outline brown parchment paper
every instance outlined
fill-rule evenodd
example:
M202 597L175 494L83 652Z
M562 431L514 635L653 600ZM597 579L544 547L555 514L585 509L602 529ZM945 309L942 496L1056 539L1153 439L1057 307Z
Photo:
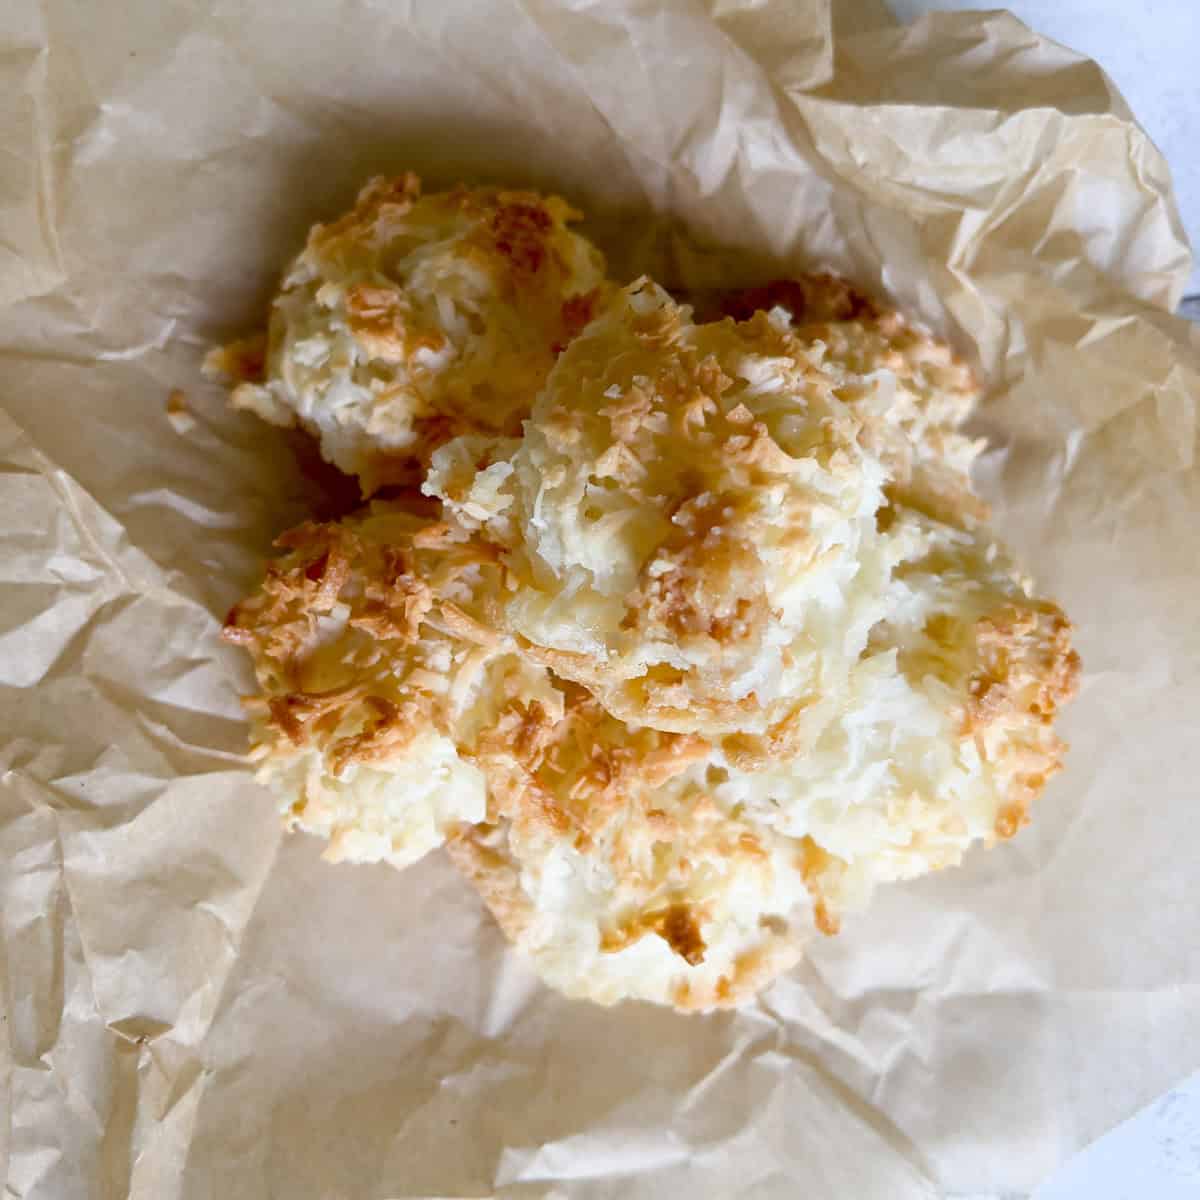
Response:
M1024 1195L1065 1156L1200 1064L1200 902L1194 880L1200 769L1200 475L1196 468L1200 335L1171 314L1190 266L1165 166L1100 70L1001 14L943 16L897 30L874 7L771 0L91 0L7 0L0 8L0 515L0 1146L9 1196L37 1200L136 1197L140 1200L383 1200L387 1197L853 1198ZM749 1010L696 1019L632 1004L608 1011L563 1000L536 984L438 853L410 871L324 866L312 841L280 838L271 801L245 774L238 692L249 685L245 662L217 641L221 614L254 577L272 535L304 511L305 488L278 433L230 413L197 371L205 347L258 321L277 274L312 222L335 214L370 173L407 168L441 182L491 179L558 189L588 208L617 270L655 269L668 283L751 282L772 271L822 264L889 295L953 338L986 374L992 393L976 425L993 440L980 474L1003 534L1077 622L1087 677L1065 724L1074 752L1019 839L958 871L890 891ZM183 436L165 419L166 395L185 390L197 425Z

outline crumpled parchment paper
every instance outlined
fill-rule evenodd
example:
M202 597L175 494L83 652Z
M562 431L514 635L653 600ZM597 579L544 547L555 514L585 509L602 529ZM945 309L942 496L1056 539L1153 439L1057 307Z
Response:
M0 908L3 997L0 1145L12 1198L381 1200L385 1197L846 1198L1023 1195L1068 1154L1200 1064L1200 891L1194 885L1200 769L1200 473L1197 468L1200 333L1172 315L1190 265L1165 166L1099 68L998 14L939 16L905 30L801 0L290 0L9 0L0 9ZM992 388L976 426L993 440L981 473L1002 533L1076 621L1087 677L1064 726L1074 751L1019 839L946 875L889 891L751 1009L696 1019L633 1004L606 1011L551 995L534 981L439 854L410 871L324 866L313 841L280 838L272 803L242 768L244 661L217 639L224 610L253 580L272 536L305 511L306 488L279 433L230 412L197 370L205 347L257 323L279 272L311 223L337 213L369 174L408 167L438 183L495 180L556 189L587 207L618 271L652 268L668 283L744 282L819 263L920 313L974 359ZM164 412L171 389L184 390L196 427L181 435Z

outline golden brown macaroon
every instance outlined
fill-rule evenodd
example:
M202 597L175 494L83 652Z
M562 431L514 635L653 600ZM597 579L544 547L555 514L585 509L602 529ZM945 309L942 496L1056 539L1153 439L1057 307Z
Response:
M496 628L496 598L501 570L492 550L441 523L382 502L337 523L301 525L278 539L284 555L269 564L262 585L229 613L225 639L248 649L254 661L260 692L246 701L253 722L251 754L262 780L275 791L288 825L329 839L326 856L334 860L385 861L401 866L422 856L459 823L484 820L487 809L487 780L468 754L476 738L512 696L553 710L562 705L543 668L523 664Z
M844 371L828 369L821 346L796 339L781 321L760 313L748 322L698 325L653 282L642 280L622 290L561 356L517 442L464 438L438 451L425 488L503 547L519 583L503 614L506 626L555 671L590 688L615 716L661 729L704 734L759 731L830 701L866 642L899 540L881 536L875 514L884 504L885 467L860 442L861 422L837 393L848 384Z
M874 884L918 876L959 862L970 845L1011 837L1025 821L1031 803L1060 768L1065 747L1052 725L1060 708L1076 694L1080 661L1071 644L1071 626L1058 606L1033 596L1002 549L982 536L940 523L914 510L898 510L895 521L910 525L923 548L896 569L888 587L887 615L872 629L869 643L852 672L843 709L801 753L764 757L762 739L726 738L722 743L731 778L718 792L718 801L789 837L810 837L823 852L853 868L858 896L865 900ZM830 910L856 902L851 897L830 896Z
M459 830L447 844L452 858L481 894L503 929L547 982L564 993L606 1004L633 997L692 1011L743 1003L796 961L815 926L812 868L803 845L741 816L715 799L719 782L727 778L710 745L699 738L631 727L609 715L583 688L564 683L565 707L560 717L513 705L480 749L493 798L489 823Z
M971 489L969 470L982 445L959 431L980 400L982 390L970 366L944 341L841 277L820 273L773 281L762 287L709 294L701 300L707 320L730 316L743 321L759 310L784 312L797 337L822 342L827 358L859 377L875 377L871 384L840 393L864 426L864 442L888 466L888 498L950 523L986 518L987 508Z
M375 178L363 189L353 210L333 223L314 227L303 251L289 268L272 306L267 340L236 343L210 355L208 370L236 382L231 402L277 425L298 425L318 438L324 457L359 480L364 496L392 483L419 483L432 451L451 437L468 432L516 434L558 352L587 321L604 284L604 262L597 249L567 226L578 216L561 198L495 188L464 188L422 196L416 175L393 179Z

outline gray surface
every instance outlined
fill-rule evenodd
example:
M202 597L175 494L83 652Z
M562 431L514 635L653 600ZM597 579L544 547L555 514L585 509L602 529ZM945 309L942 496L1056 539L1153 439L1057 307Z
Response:
M1170 163L1183 219L1194 249L1200 241L1200 0L1010 0L1006 3L965 2L961 0L887 0L896 17L907 22L926 12L1004 7L1039 32L1097 61L1117 84L1138 119ZM1187 293L1200 295L1200 268L1194 267Z
M1196 1200L1200 1195L1200 1076L1195 1075L1073 1158L1034 1194L1033 1200Z

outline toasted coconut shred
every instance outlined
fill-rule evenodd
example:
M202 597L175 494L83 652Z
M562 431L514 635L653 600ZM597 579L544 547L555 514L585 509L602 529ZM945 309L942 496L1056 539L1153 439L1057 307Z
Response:
M1070 623L1056 605L1035 596L989 533L968 473L980 446L958 431L979 395L972 373L942 342L833 277L812 276L698 302L694 313L646 278L624 288L606 282L598 253L565 225L573 215L563 202L526 193L466 189L423 197L407 177L371 183L350 215L315 231L285 279L265 343L247 339L213 355L213 368L235 379L234 404L317 434L324 455L372 490L416 478L441 512L404 499L377 500L340 522L305 524L283 535L260 587L230 612L224 635L253 656L259 691L246 701L259 777L274 790L287 826L326 838L330 860L407 865L441 844L547 984L606 1005L630 997L697 1011L743 1003L797 961L809 937L831 934L882 885L957 864L971 845L1014 836L1064 756L1053 720L1078 686Z

